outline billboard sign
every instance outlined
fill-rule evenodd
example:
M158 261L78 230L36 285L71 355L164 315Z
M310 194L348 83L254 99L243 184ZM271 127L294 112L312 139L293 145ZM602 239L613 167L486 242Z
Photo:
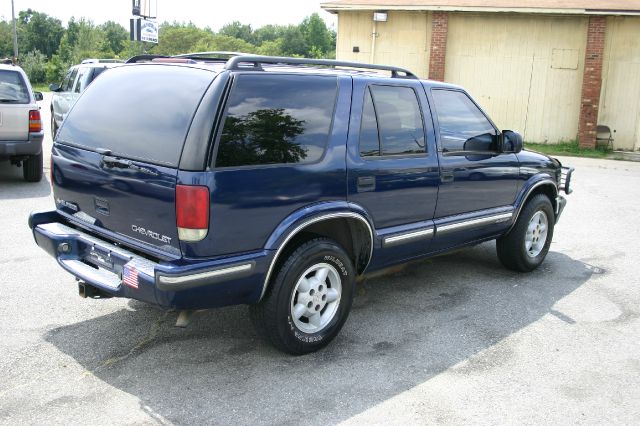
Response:
M154 43L158 43L158 26L157 22L140 18L134 18L130 20L130 35L132 41L140 41Z
M158 26L157 22L152 21L143 19L141 19L140 26L140 40L145 42L158 43Z

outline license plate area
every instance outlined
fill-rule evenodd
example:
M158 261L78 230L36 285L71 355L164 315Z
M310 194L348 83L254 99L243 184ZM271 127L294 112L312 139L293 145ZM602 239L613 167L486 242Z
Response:
M84 261L96 267L105 269L116 274L114 260L111 255L110 251L103 249L94 245L87 249L85 256L83 258Z

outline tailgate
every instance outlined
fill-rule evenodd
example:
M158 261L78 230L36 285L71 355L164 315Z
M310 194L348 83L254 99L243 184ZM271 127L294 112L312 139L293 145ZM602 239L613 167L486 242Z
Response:
M29 113L30 109L36 109L29 106L31 105L18 104L0 103L0 140L5 141L24 141L28 140L29 132Z
M215 74L207 70L161 65L139 65L114 68L97 79L83 92L66 117L56 137L52 154L53 191L58 210L111 239L118 239L154 254L158 251L177 256L181 255L177 232L175 198L176 177L182 149L194 115Z
M148 164L127 159L128 167L122 167L125 160L119 159L123 164L117 168L109 163L109 157L90 151L74 147L55 144L52 157L53 167L53 191L57 209L98 233L109 231L137 241L137 247L155 249L177 256L181 255L177 234L175 210L175 190L177 169Z

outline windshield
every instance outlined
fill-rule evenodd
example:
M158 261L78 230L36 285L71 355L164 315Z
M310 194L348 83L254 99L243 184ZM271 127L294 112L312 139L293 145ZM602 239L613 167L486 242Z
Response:
M5 103L16 103L25 104L30 102L28 90L24 80L19 72L7 70L0 70L0 102Z

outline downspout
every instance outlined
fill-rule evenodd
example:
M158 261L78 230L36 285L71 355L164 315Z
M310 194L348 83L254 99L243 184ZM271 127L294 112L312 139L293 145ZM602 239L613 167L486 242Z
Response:
M370 61L368 61L372 64L376 62L374 60L375 58L375 52L377 33L377 21L373 20L372 39L371 48Z

